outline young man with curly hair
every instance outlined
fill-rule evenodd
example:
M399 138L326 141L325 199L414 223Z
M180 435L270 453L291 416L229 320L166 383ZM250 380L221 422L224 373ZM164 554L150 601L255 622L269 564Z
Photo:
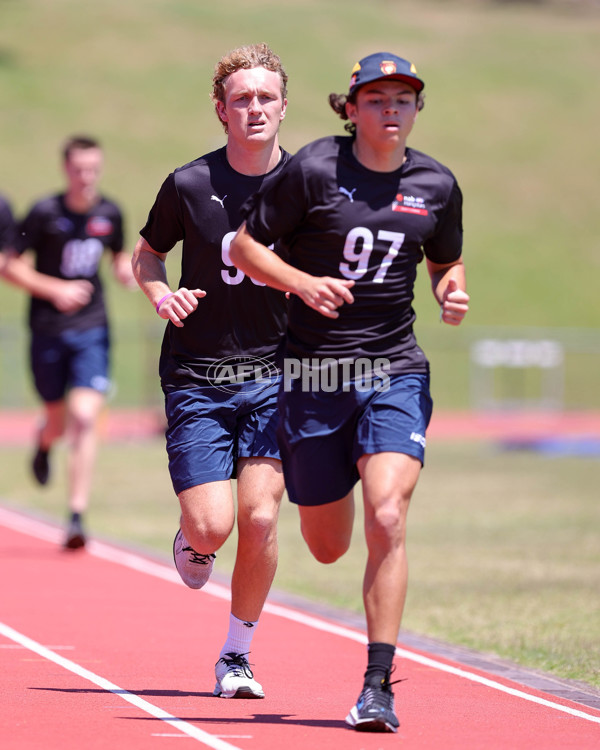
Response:
M254 633L276 570L278 552L276 527L284 484L275 432L277 417L276 397L280 376L275 364L275 352L285 329L287 303L284 293L269 288L236 269L229 259L229 244L242 220L239 209L249 196L281 174L290 156L279 145L279 130L287 107L287 76L279 58L264 43L234 49L217 63L213 80L212 102L227 135L226 145L175 170L166 178L157 196L134 253L133 268L139 284L159 316L167 321L158 368L166 402L168 467L181 510L180 525L174 540L174 562L184 583L197 590L208 581L217 552L231 534L236 520L236 508L230 480L237 477L237 552L232 578L232 595L229 631L215 667L215 695L227 698L264 698L263 688L255 679L247 658ZM182 244L181 276L177 286L170 286L164 260L179 240Z

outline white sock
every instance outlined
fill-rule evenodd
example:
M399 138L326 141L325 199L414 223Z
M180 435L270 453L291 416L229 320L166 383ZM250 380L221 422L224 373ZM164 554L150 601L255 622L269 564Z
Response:
M244 621L239 619L232 614L230 614L229 630L226 642L221 651L220 658L228 653L247 654L250 650L250 646L258 621L254 622Z

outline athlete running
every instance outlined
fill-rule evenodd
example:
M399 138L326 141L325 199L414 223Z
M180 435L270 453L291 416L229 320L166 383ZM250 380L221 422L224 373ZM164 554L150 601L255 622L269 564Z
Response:
M299 505L302 533L316 560L331 564L349 549L354 517L353 485L361 478L368 552L363 589L369 644L363 688L346 721L358 730L395 732L399 724L394 708L391 675L407 587L406 514L424 459L425 436L432 408L429 386L429 364L414 335L413 289L418 266L424 256L444 323L459 325L468 309L462 254L462 196L453 174L435 159L408 147L406 142L423 103L423 84L411 62L387 52L369 55L354 66L347 95L330 95L331 106L347 124L350 135L321 138L300 150L280 176L244 206L245 222L231 245L231 257L237 268L272 287L292 293L283 364L284 378L279 397L280 414L279 437L286 487L291 500ZM289 250L289 264L267 248L283 237Z
M130 256L123 250L123 217L118 205L101 194L98 189L103 163L103 151L97 140L88 136L73 136L66 141L62 151L66 190L36 202L21 223L16 251L21 254L30 249L35 256L35 273L22 258L14 258L5 269L5 277L30 292L31 365L36 389L44 404L44 412L32 464L32 471L38 483L45 485L50 479L50 450L55 443L66 431L69 436L68 496L69 519L64 546L70 549L84 547L86 540L82 518L88 507L97 446L97 423L109 386L109 325L98 268L105 249L111 250L114 278L127 287L134 286Z
M254 678L248 659L252 638L275 573L278 553L276 527L284 484L275 432L277 418L276 397L280 376L275 363L275 351L284 333L287 308L286 296L249 277L234 267L229 258L229 244L241 222L240 207L248 197L280 175L290 156L279 147L279 129L287 107L287 77L280 60L265 44L256 44L231 51L216 64L212 96L217 115L227 133L227 145L175 170L163 183L134 252L133 269L139 284L160 317L167 320L159 366L168 422L167 447L171 480L181 508L180 528L174 539L174 560L182 579L190 588L200 589L210 577L216 553L230 535L235 525L235 504L230 479L237 478L237 513L238 547L232 579L232 599L228 634L215 667L216 683L214 694L227 698L263 698L263 688ZM182 240L181 279L173 290L169 284L165 264L167 255Z

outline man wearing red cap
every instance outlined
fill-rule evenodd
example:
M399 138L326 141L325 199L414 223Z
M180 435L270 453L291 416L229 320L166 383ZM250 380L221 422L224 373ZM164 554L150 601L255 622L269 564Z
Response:
M407 509L424 461L425 436L432 408L429 386L429 362L415 340L413 296L417 267L424 257L443 322L458 326L468 309L462 253L462 195L452 172L432 158L405 145L423 103L423 84L413 64L391 53L375 53L353 66L348 95L330 95L330 104L346 123L350 136L329 136L302 148L277 180L248 202L241 213L247 218L230 247L233 264L256 279L291 294L283 364L284 379L279 394L280 422L278 435L288 495L299 506L302 533L315 558L329 564L348 551L354 519L353 485L360 479L362 484L368 554L363 587L368 636L368 661L361 694L345 721L360 731L396 731L398 726L390 680L407 587L407 564L405 544ZM267 248L281 237L289 249L288 263Z

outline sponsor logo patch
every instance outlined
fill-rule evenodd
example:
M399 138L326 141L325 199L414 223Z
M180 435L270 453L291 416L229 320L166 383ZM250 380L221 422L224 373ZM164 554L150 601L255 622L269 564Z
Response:
M428 210L426 207L424 198L404 195L400 193L396 195L396 199L392 203L392 210L398 212L409 213L424 216L428 216Z
M86 226L86 231L89 237L100 237L109 235L113 230L113 224L108 218L100 216L96 216L89 219Z

